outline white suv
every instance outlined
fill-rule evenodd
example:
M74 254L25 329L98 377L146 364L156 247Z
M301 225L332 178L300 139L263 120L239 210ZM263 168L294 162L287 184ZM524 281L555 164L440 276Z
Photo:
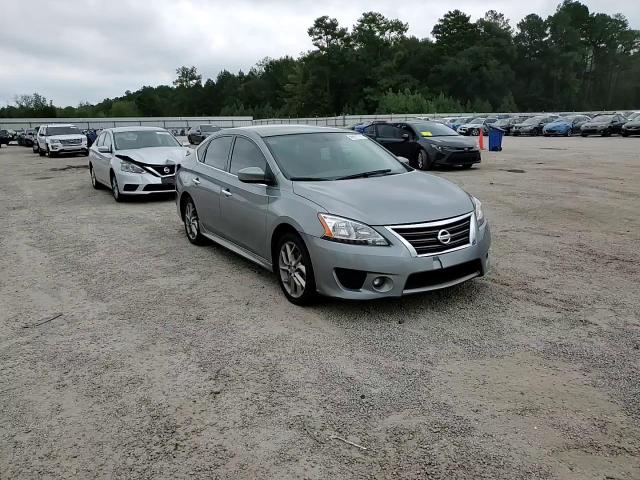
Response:
M87 137L75 126L70 124L51 124L40 126L36 137L37 149L38 153L42 156L46 155L50 157L54 156L60 153L81 153L86 156L88 155Z

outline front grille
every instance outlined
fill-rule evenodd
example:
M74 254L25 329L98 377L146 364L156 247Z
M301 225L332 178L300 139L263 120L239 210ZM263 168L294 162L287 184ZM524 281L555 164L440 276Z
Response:
M169 164L171 165L147 165L147 168L149 168L161 176L170 175L174 175L175 173L175 165ZM165 168L169 169L167 170L169 171L165 171Z
M175 191L175 185L169 184L148 184L142 189L145 191L157 192L168 191Z
M407 280L404 289L405 291L433 287L450 283L462 278L471 276L472 275L477 276L481 274L481 264L479 260L468 262L450 267L428 271L415 273L410 275Z
M460 217L456 217L450 222L434 222L421 224L405 225L388 227L413 247L418 255L429 255L441 253L457 248L466 246L470 244L471 214ZM450 242L444 243L438 239L439 233L444 230L450 234Z
M451 164L466 163L476 162L480 160L480 156L479 152L475 151L468 151L466 152L455 152L451 153L451 154L447 160L447 162Z
M81 139L61 139L60 142L63 145L68 145L66 146L75 145L81 145L82 141Z

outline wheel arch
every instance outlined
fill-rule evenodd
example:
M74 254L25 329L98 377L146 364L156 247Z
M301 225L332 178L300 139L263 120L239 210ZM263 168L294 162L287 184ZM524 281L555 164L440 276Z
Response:
M283 221L276 226L271 234L270 245L271 262L274 273L276 271L275 262L278 256L276 251L277 247L277 243L282 236L287 233L292 233L296 235L301 238L304 244L304 240L300 235L297 229L291 224L285 221Z

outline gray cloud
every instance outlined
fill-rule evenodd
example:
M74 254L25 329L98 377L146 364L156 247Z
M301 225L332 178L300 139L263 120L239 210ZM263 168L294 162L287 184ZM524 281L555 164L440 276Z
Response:
M76 105L81 99L93 102L144 86L171 83L178 65L195 65L205 77L215 77L220 70L247 70L264 56L296 55L312 47L306 31L315 18L325 14L338 18L343 26L352 26L363 11L373 10L409 23L410 33L419 37L428 36L435 22L448 10L458 8L478 19L489 8L505 13L513 26L525 15L533 12L546 16L554 11L560 0L532 0L528 2L460 0L452 4L435 0L406 0L402 2L375 0L353 0L349 2L334 0L274 0L270 1L252 0L223 1L215 0L158 0L143 2L137 0L85 1L63 0L31 0L29 10L39 14L26 16L23 3L9 2L3 6L3 18L0 30L0 103L11 102L15 94L39 92L59 105ZM593 0L584 2L593 11L625 14L634 28L640 28L640 3L626 0Z

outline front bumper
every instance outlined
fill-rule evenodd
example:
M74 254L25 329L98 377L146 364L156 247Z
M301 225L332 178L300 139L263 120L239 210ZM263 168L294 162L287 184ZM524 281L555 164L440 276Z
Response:
M365 300L389 297L395 297L445 288L487 274L489 270L489 251L491 240L489 224L485 222L478 230L476 243L468 247L447 253L430 256L413 256L409 249L394 237L386 235L393 243L387 247L360 246L333 242L322 238L303 234L313 265L317 289L319 293L327 296L355 300ZM363 273L365 277L360 288L346 288L339 278L341 269ZM376 290L373 285L374 279L382 276L390 280L383 291ZM430 276L429 280L421 284L424 276ZM437 280L441 274L441 281Z
M435 165L447 165L451 166L458 165L468 165L482 162L481 159L480 151L475 149L467 150L449 150L445 149L441 151L432 148L432 153Z
M640 135L640 127L628 127L626 128L622 128L622 132L623 134L632 135Z
M127 195L145 195L157 193L175 193L175 175L171 175L160 177L148 173L134 174L120 171L116 174L121 193Z
M588 127L586 128L582 128L581 130L581 134L594 135L596 135L604 133L607 129L607 127Z
M53 143L49 143L48 147L51 152L58 153L88 153L88 148L87 144L69 145L59 144Z

